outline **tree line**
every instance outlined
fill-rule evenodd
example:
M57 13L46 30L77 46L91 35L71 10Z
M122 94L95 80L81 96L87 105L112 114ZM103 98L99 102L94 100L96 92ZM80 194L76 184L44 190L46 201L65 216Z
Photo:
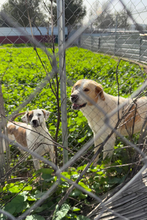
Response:
M39 0L9 0L4 4L2 6L1 12L2 11L6 13L10 16L22 26L25 27L29 27L30 25L30 21L32 26L45 26L51 23L52 18L55 26L56 24L57 26L57 11L56 0L51 0L46 3L45 1ZM65 0L65 16L66 24L67 26L80 23L83 18L86 14L86 8L83 4L83 0ZM0 26L4 27L9 26L6 21L5 21L1 18L0 22ZM53 15L51 19L51 4L52 5Z
M51 23L51 19L56 27L57 23L57 9L56 0L51 0L46 3L45 1L39 0L8 0L7 2L2 5L2 9L1 10L9 15L22 26L25 27L29 27L31 22L31 26L49 26ZM113 11L109 9L110 10L107 10L99 16L93 24L94 27L97 28L103 29L110 28L115 28L117 25L117 28L122 28L129 29L129 17L126 11L124 10L117 12L113 10ZM65 25L68 27L72 28L77 26L82 25L82 22L86 15L88 17L86 8L83 4L83 0L65 0ZM89 19L94 13L94 11L96 11L99 5L99 1L96 1L95 5L91 9ZM2 27L6 27L10 26L6 21L1 18L0 19L0 26ZM103 10L103 7L107 4L104 1L101 7ZM51 12L52 9L52 14Z

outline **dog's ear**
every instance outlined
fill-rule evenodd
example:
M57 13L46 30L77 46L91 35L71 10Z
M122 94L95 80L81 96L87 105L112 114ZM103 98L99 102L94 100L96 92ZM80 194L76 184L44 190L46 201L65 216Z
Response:
M41 109L44 115L45 120L47 120L50 114L50 112L43 109Z
M97 84L96 87L95 92L96 90L96 92L104 102L105 99L104 92L103 91L103 87L99 84Z
M73 85L71 92L72 94L74 91L74 87Z
M21 120L26 123L28 124L28 111L27 111L24 116L21 117Z

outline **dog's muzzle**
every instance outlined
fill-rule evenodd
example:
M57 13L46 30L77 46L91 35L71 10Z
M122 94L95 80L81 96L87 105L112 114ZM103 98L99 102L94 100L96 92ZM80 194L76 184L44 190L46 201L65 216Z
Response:
M79 96L77 95L71 95L72 108L75 110L78 110L86 106L88 104L86 103L80 105L79 103L78 105L77 102L79 98Z
M72 103L76 103L77 102L79 98L78 95L73 95L75 94L71 95L71 101Z
M33 127L37 127L41 125L39 123L38 120L32 120L31 122Z

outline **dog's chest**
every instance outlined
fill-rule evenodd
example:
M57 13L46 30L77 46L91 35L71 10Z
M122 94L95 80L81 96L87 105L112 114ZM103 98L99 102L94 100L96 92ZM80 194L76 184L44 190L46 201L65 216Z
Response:
M26 131L26 132L28 147L31 146L33 146L43 144L48 142L48 138L47 137L49 134L46 128L40 127L39 128L35 128L37 129L33 128L31 129Z
M116 105L116 103L112 102L111 104L109 103L103 102L99 102L98 104L101 109L101 110L96 106L89 107L86 109L82 110L83 113L86 118L87 118L89 126L90 126L94 133L97 133L99 130L105 123L106 114L111 112L113 108L114 109Z
M40 130L40 128L36 129L33 129L33 130L29 132L28 130L27 133L27 139L28 147L29 149L34 151L39 154L42 155L48 152L50 152L50 149L52 145L52 142L51 137L47 129L48 128L42 128L42 126Z
M88 121L88 123L90 127L94 133L97 133L100 128L104 125L104 115L100 112L96 110L98 109L94 109L88 112L83 112L83 113L87 119Z

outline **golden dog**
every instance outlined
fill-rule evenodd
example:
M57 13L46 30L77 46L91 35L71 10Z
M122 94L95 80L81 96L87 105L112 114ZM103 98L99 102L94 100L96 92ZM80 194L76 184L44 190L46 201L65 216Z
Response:
M126 136L130 134L140 132L144 123L146 117L147 109L147 98L143 97L133 100L129 98L118 97L110 95L104 92L102 86L95 81L86 79L81 79L83 80L78 80L75 84L72 89L71 96L70 98L72 103L72 107L75 111L80 109L88 121L88 123L93 132L94 136L94 143L96 147L94 151L95 152L97 151L101 143L102 143L112 131L108 126L105 131L99 138L95 138L96 135L105 123L104 121L107 115L113 110L117 108L119 104L126 102L123 108L119 109L119 115L117 111L109 120L109 124L114 128L115 128L117 124L117 129L121 135ZM114 132L105 144L103 148L103 158L107 157L105 156L111 157L113 153L113 149L115 142L116 138L116 134ZM98 159L98 157L93 161L95 166ZM96 106L98 105L103 111L102 111ZM117 123L119 119L120 123Z

